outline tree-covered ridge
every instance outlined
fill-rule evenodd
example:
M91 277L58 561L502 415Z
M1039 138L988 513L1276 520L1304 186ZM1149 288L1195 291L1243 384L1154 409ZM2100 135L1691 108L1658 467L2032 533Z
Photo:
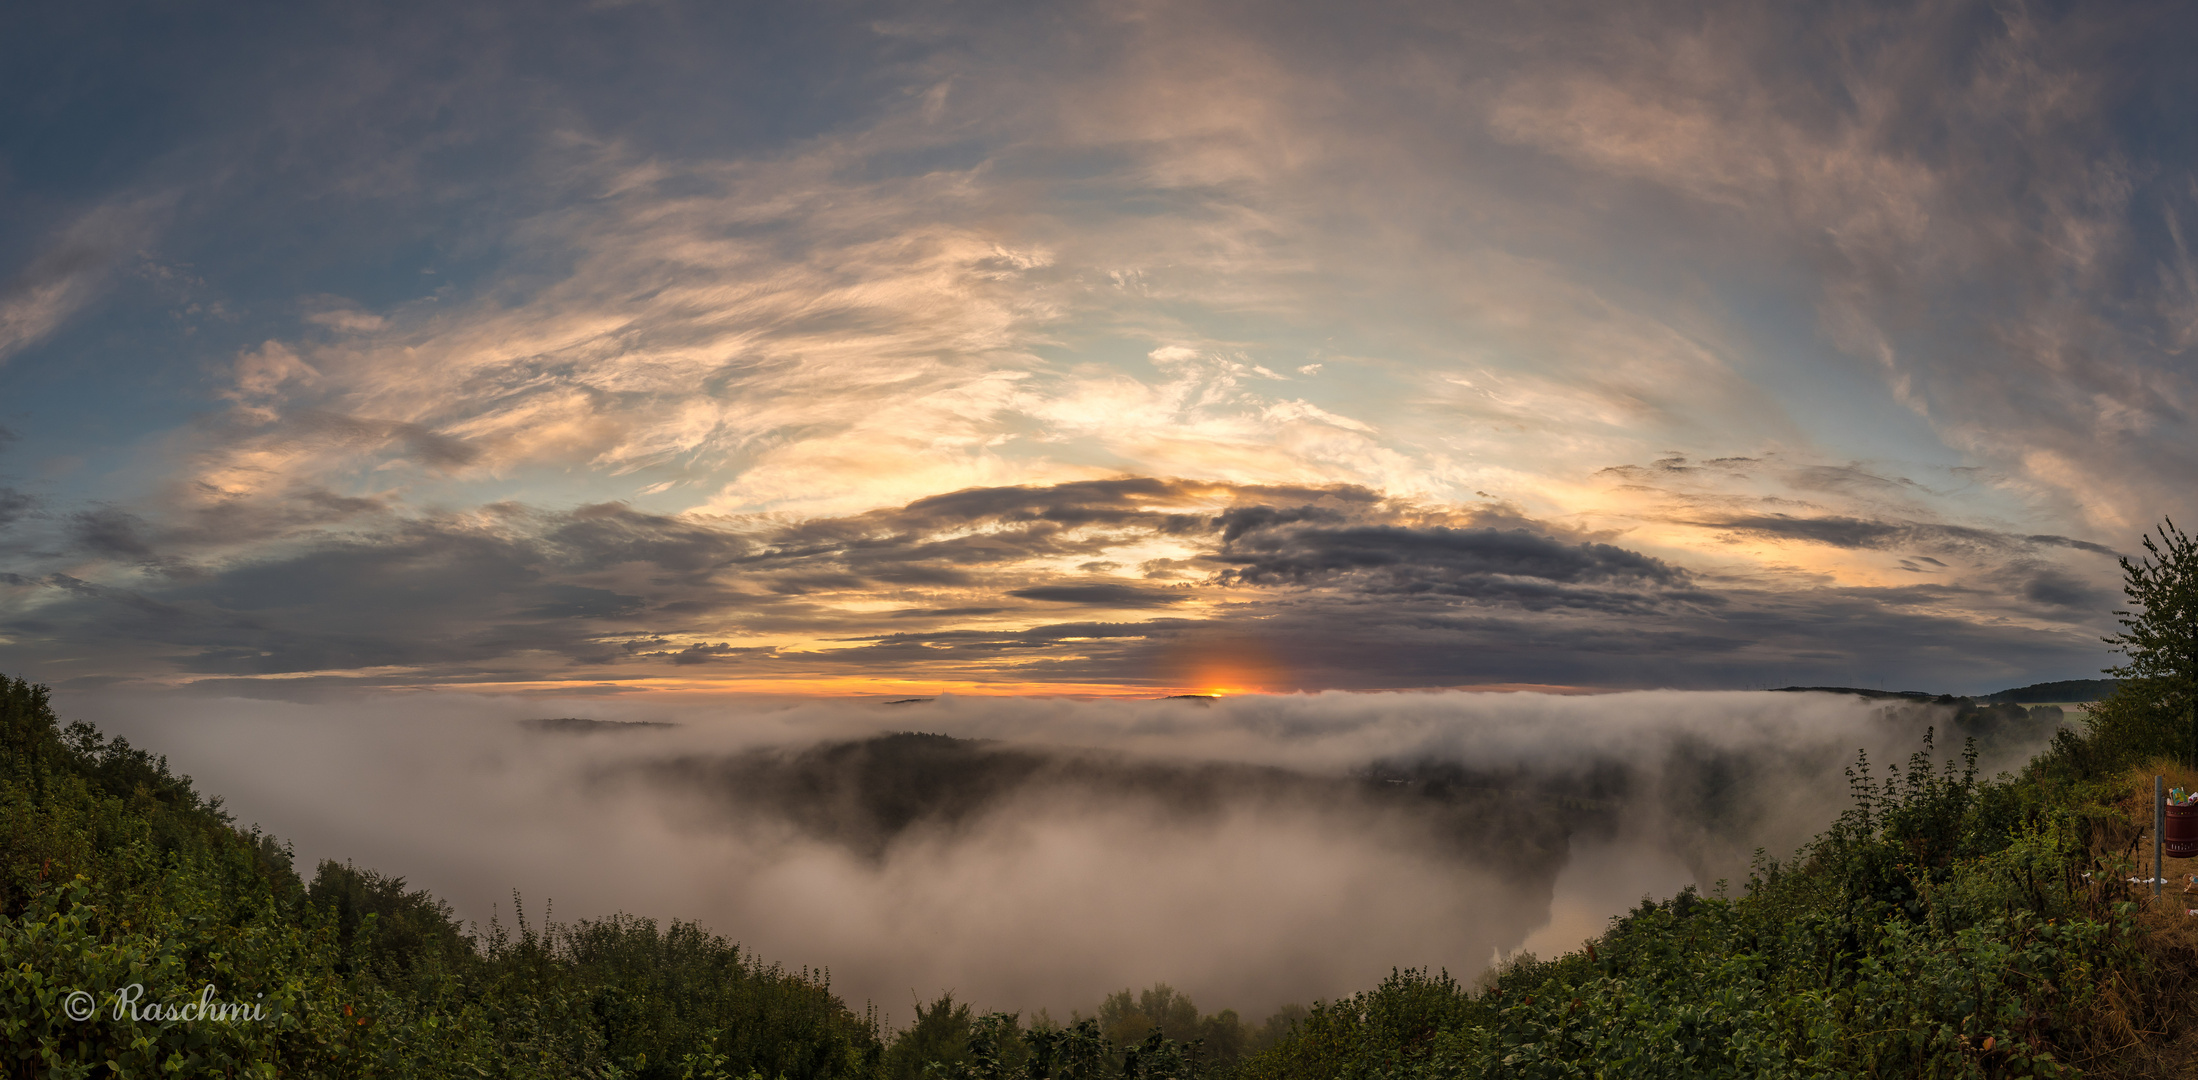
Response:
M2064 680L2027 685L1986 695L1978 700L1988 704L2010 703L2025 704L2098 701L2110 696L2118 686L2118 681L2111 679L2092 679L2088 680Z
M155 1075L711 1077L1013 1077L1648 1076L2171 1075L2198 1038L2183 992L2198 961L2198 934L2154 910L2123 882L2134 865L2127 765L2145 754L2133 732L2106 726L2067 736L2021 776L1989 780L1921 751L1898 770L1854 769L1852 809L1796 859L1764 861L1736 893L1646 902L1581 951L1548 961L1523 957L1469 987L1436 973L1397 971L1375 989L1253 1026L1226 1010L1210 1015L1164 985L1110 996L1090 1018L979 1014L948 996L920 1009L910 1029L890 1035L839 1002L822 976L767 965L695 925L622 917L464 932L440 901L395 879L329 862L301 881L281 844L235 825L157 757L79 725L58 728L41 687L0 679L0 846L0 956L10 973L1 1042L11 1076ZM66 1019L61 994L135 982L170 998L204 985L265 1006L262 1024Z
M1864 759L1850 773L1853 807L1793 860L1762 859L1738 894L1647 901L1580 951L1547 962L1525 957L1468 988L1423 972L1397 972L1375 989L1318 1007L1289 1037L1239 1070L1241 1078L1373 1077L2198 1076L2198 935L2180 894L2157 901L2135 880L2151 818L2152 774L2198 788L2197 654L2189 644L2198 603L2198 546L2168 524L2140 562L2123 561L2130 605L2115 643L2127 657L2108 696L2017 775L1980 780L1972 742L1961 766L1934 764L1928 744L1901 768L1875 773ZM1961 708L1954 721L1968 730L2016 704Z
M59 729L42 687L0 677L0 964L9 974L0 995L0 1058L8 1076L675 1077L718 1075L823 1078L874 1075L884 1052L874 1020L848 1011L821 974L767 965L695 925L618 916L568 925L493 924L483 936L467 935L437 899L375 873L324 862L308 884L292 870L287 848L258 833L238 831L217 800L204 800L159 758L79 724ZM221 999L257 1004L265 1019L255 1022L113 1018L103 994L135 982L148 988L147 1001L187 1002L211 984ZM100 1016L86 1023L67 1018L62 997L78 987L102 993Z
M1547 960L1523 956L1467 986L1441 973L1396 970L1372 989L1248 1026L1229 1010L1208 1014L1165 985L1110 995L1089 1018L981 1014L943 994L897 1034L845 1006L821 974L769 965L697 926L620 916L562 924L516 920L469 934L435 897L373 872L326 862L305 882L281 843L236 824L157 757L81 725L59 726L42 687L0 677L0 1064L10 1076L586 1077L985 1080L1070 1078L1799 1077L2198 1076L2198 931L2178 895L2159 904L2131 881L2150 820L2150 776L2198 789L2185 639L2155 623L2198 609L2198 554L2179 535L2132 568L2123 681L2018 775L1979 776L1974 740L1951 762L1929 742L1899 767L1850 769L1851 808L1792 858L1760 857L1745 883L1643 903L1577 952ZM77 988L106 992L133 982L174 1003L209 985L264 1017L248 1024L147 1016L69 1020L63 996ZM1956 729L1986 739L2008 726L2058 719L2004 704L1955 711Z
M2111 1075L2133 1059L2125 1019L2162 971L2150 923L2116 875L2085 877L2087 841L2100 824L2084 814L2034 798L2042 789L2019 782L1983 783L1972 772L1939 770L1920 752L1903 770L1876 778L1858 769L1855 807L1792 864L1765 860L1736 897L1699 895L1691 889L1668 901L1646 902L1582 950L1547 962L1526 957L1487 977L1477 992L1423 973L1399 972L1374 991L1318 1007L1296 1036L1244 1070L1247 1077L1338 1076L1377 1062L1401 1076L1944 1076L2060 1075L2078 1066Z

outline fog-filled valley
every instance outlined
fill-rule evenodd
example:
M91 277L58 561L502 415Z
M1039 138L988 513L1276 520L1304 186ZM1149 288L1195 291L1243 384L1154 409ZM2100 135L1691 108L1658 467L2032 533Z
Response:
M0 1080L210 1076L328 1080L1797 1080L1923 1077L2198 1080L2198 537L2198 242L2198 5L1882 1L1648 4L566 0L69 3L0 4L0 651Z
M941 990L986 1009L1086 1016L1108 992L1160 982L1254 1022L1280 1006L1348 995L1396 968L1444 969L1467 980L1504 955L1569 952L1645 897L1744 882L1758 853L1788 857L1848 806L1847 767L1908 757L1935 728L1941 757L1976 736L1985 773L2017 767L2051 738L2057 718L2006 706L1995 712L1837 694L1656 692L1572 696L1439 692L1130 700L943 698L891 702L839 699L586 700L419 694L312 703L179 696L65 695L56 707L160 753L237 817L293 844L300 868L327 858L400 877L449 901L464 921L512 920L515 890L531 919L632 914L695 921L766 959L829 970L835 993L901 1027Z

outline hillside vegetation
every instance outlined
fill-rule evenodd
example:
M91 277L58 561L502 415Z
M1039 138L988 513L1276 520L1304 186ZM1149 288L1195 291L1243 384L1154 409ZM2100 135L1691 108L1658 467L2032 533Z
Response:
M1804 1077L2198 1077L2198 929L2177 889L2160 902L2128 880L2139 871L2153 772L2198 788L2198 627L2198 548L2170 526L2146 563L2126 564L2133 606L2114 692L2017 775L1978 776L1974 745L1950 762L1925 740L1907 762L1850 769L1851 807L1809 846L1788 858L1761 858L1745 882L1643 903L1577 952L1546 960L1525 956L1467 986L1440 972L1395 971L1364 992L1246 1025L1232 1011L1208 1015L1164 985L1110 996L1091 1017L982 1015L944 995L897 1034L848 1009L821 974L771 965L697 926L619 916L561 924L516 921L468 934L436 898L369 871L323 862L306 881L278 841L243 829L149 752L55 719L43 687L0 677L0 1067L10 1077L149 1076L751 1078L1045 1078ZM68 993L147 987L136 1015L70 1019ZM252 1019L208 1019L188 1012L207 987Z
M228 815L147 752L78 724L59 729L43 687L0 677L0 968L0 1067L9 1077L206 1076L359 1077L691 1077L757 1074L792 1078L869 1077L880 1070L885 1054L872 1019L849 1011L819 974L768 965L696 926L617 916L567 925L494 925L482 936L467 936L440 901L393 878L324 862L308 882L292 869L288 850L268 836L237 830ZM136 1012L156 1001L185 1007L211 985L220 1000L257 1005L260 1019L240 1021L114 1016L104 993L132 984L148 988ZM68 1018L64 996L78 988L102 992L98 1015L84 1023Z
M146 751L55 720L42 687L0 678L0 959L7 971L0 1034L8 1076L859 1077L1817 1076L2188 1075L2198 1055L2198 940L2177 896L2160 909L2124 880L2136 869L2141 766L2185 734L2128 701L2110 702L2087 733L2069 732L2020 776L1988 780L1920 752L1896 769L1855 768L1852 809L1794 859L1765 861L1727 896L1693 893L1641 905L1580 951L1546 961L1525 957L1467 987L1440 973L1397 971L1371 989L1254 1027L1228 1012L1208 1016L1166 986L1113 996L1091 1018L1038 1024L940 999L897 1035L843 1005L820 974L774 967L696 926L620 916L545 926L521 920L469 937L437 899L372 872L324 862L307 881L274 839L244 830ZM63 1012L68 990L145 984L148 1001L191 1002L203 986L262 1007L256 1022L99 1016L79 1023Z

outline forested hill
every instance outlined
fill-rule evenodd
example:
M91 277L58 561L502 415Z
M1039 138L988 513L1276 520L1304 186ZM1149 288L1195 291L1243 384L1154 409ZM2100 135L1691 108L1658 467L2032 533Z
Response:
M2026 704L2099 701L2111 696L2119 684L2119 680L2107 679L2071 680L2042 683L2002 691L1980 698L1983 702Z
M167 1076L398 1077L699 1077L704 1076L867 1077L879 1075L887 1055L874 1024L836 999L822 975L765 964L698 926L622 917L546 926L524 920L469 936L438 899L374 872L323 862L308 882L294 871L286 845L245 830L156 756L78 724L59 729L43 687L0 678L0 964L8 973L0 1009L0 1071L11 1077ZM246 1019L170 1019L157 1003L185 1008L209 988L214 1002L249 1007ZM97 994L97 1014L81 1022L66 1014L70 992ZM146 990L118 1019L108 995L134 983Z
M1982 695L1933 694L1921 691L1890 691L1877 689L1831 686L1791 686L1778 688L1776 692L1810 692L1852 695L1870 698L1953 705L1968 704L2017 704L2080 703L2102 700L2110 696L2120 683L2117 679L2067 680L2035 684Z
M2158 906L2128 880L2153 769L2198 788L2198 774L2168 760L2188 736L2154 691L2117 693L2019 775L1989 780L1920 751L1899 769L1857 767L1852 808L1797 857L1766 861L1732 890L1646 901L1577 952L1549 959L1523 957L1467 986L1439 973L1398 971L1362 993L1281 1015L1255 1030L1227 1011L1209 1015L1165 987L1110 996L1090 1019L983 1015L942 996L899 1033L842 1003L822 974L769 964L699 926L616 916L556 926L518 920L469 933L435 897L373 872L325 862L303 879L281 842L246 830L149 752L54 719L44 688L0 678L0 1071L11 1077L137 1076L743 1078L1220 1078L1451 1077L2190 1076L2198 1055L2198 935L2177 896ZM107 994L134 982L147 990L127 1017L103 997L88 1021L70 1017L73 990ZM192 1013L202 996L250 1015Z

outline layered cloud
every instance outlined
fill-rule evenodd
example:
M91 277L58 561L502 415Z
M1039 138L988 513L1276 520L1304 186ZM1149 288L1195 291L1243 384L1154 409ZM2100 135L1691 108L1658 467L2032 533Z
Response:
M2122 550L2187 499L2192 194L2182 122L2144 104L2174 66L2144 50L2173 11L2053 14L1954 4L1606 11L1546 5L1386 5L1371 13L1199 3L1010 10L786 12L783 22L648 4L534 20L486 8L474 35L429 17L365 57L277 28L319 63L238 69L271 105L206 80L208 127L44 228L0 288L0 353L33 390L0 493L6 649L50 677L654 684L1118 686L1894 681L1949 687L2092 673ZM191 281L188 305L150 285L113 286L128 259ZM656 61L639 67L593 51L583 24ZM468 65L449 62L471 36L504 42Z
M211 542L187 532L164 537L121 515L77 520L74 557L137 565L134 583L106 586L64 571L8 576L20 648L43 639L49 664L92 648L101 667L234 689L241 678L276 696L310 692L322 683L822 689L877 682L938 688L1302 689L1335 686L1502 684L1717 685L1767 673L1791 683L2017 679L2091 633L2098 555L2060 539L1824 517L1712 522L1710 528L1872 553L1932 569L1938 581L1850 587L1823 576L1704 572L1498 506L1459 510L1395 499L1359 486L1288 487L1134 478L955 492L842 518L656 516L616 503L545 512L511 504L293 540L284 554L193 561ZM2029 579L2014 597L2000 584L2015 574Z

